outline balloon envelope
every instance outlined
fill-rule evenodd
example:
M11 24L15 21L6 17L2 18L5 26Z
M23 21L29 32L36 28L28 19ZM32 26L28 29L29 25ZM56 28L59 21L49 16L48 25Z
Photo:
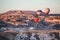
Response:
M38 22L38 18L34 18L34 21L35 23Z

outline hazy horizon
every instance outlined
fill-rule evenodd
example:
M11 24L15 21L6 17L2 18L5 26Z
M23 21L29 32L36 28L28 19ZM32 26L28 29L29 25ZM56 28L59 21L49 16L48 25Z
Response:
M33 11L40 10L38 9L44 10L44 8L50 8L51 9L50 13L59 13L60 15L60 0L0 0L0 13L3 13L10 10L29 10Z

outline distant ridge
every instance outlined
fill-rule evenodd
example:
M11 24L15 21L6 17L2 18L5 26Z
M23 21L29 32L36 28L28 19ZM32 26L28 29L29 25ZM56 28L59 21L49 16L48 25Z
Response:
M48 14L48 16L60 16L60 14Z
M21 13L21 11L25 14L34 14L36 12L34 11L27 11L23 10L25 11L19 10L10 10L8 11L0 14L12 14L13 12L13 14L17 13Z
M2 15L7 14L13 14L19 12L17 13L21 13L21 11L25 14L29 15L30 14L35 14L37 12L35 11L29 11L25 10L27 11L17 10L10 10L4 13L1 13ZM48 14L48 16L60 16L60 14Z

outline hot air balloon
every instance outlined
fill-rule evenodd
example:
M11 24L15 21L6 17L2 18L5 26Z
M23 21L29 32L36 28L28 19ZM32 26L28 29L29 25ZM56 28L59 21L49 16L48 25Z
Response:
M45 14L48 15L50 11L50 9L49 8L45 8L44 11Z
M38 22L38 18L34 18L34 22L37 23Z
M36 26L38 30L38 18L34 18L35 28Z

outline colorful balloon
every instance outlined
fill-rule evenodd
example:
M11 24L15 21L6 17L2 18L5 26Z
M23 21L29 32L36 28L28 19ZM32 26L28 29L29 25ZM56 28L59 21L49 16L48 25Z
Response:
M37 23L38 22L38 18L34 18L34 22Z

